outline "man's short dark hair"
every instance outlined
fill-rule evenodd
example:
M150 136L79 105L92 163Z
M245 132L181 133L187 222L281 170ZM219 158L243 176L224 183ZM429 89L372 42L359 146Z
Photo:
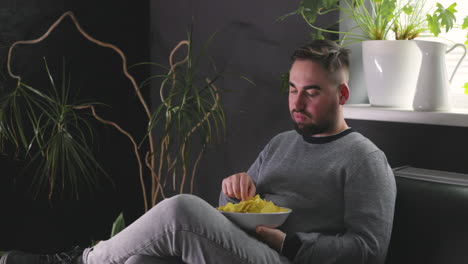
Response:
M295 50L291 58L293 63L297 60L310 60L321 65L329 74L330 78L334 81L340 82L344 81L347 82L349 75L349 50L338 45L336 42L328 40L314 40L308 44ZM336 74L341 71L344 74Z

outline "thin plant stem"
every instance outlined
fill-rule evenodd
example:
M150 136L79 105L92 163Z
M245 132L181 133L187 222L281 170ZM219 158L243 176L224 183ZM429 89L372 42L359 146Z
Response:
M301 15L306 22L310 27L319 31L325 32L328 33L339 34L343 34L352 35L357 37L361 37L363 36L352 32L348 32L336 31L324 29L315 26L311 23L310 23L304 13L301 12Z
M150 170L154 169L151 166L151 162L149 161L150 157L150 153L148 152L147 151L145 158L145 163L148 169ZM166 198L166 197L163 190L162 185L159 181L158 187L156 188L161 191L161 195L163 199ZM152 199L152 203L153 205L153 201Z
M198 167L198 165L201 159L203 152L204 154L205 147L208 142L207 143L208 139L202 147L202 150L200 151L196 160L194 164L191 177L190 190L190 194L193 194L193 190L194 184L195 174Z
M116 123L111 121L106 120L102 118L96 113L95 108L93 105L86 105L82 106L76 106L73 108L78 109L91 109L91 111L93 115L96 119L102 123L113 126L114 127L128 138L132 143L139 167L140 182L142 189L144 199L145 203L145 211L149 210L148 209L147 197L145 185L143 175L143 168L140 156L138 149L138 146L132 135L128 132L122 128Z

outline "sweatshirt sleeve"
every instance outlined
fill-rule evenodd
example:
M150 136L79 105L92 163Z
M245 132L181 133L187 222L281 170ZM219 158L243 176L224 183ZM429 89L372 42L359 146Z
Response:
M287 234L285 240L282 253L295 263L344 263L348 264L359 263L377 264L384 263L391 235L395 200L396 196L396 185L392 170L388 164L384 154L380 150L370 153L350 174L344 181L344 222L346 229L343 234L331 235L318 232Z

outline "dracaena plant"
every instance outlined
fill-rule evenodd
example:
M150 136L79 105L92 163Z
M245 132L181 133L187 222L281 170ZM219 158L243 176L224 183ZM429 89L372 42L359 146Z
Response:
M4 153L11 143L14 147L16 156L28 162L22 172L27 172L33 176L31 193L37 196L42 190L47 189L49 200L55 194L64 194L62 187L66 185L67 194L66 198L74 198L78 199L83 189L96 190L101 175L110 180L107 174L94 157L92 148L94 131L89 119L81 112L76 109L83 104L76 100L71 90L70 76L64 70L59 84L51 72L44 59L45 70L50 82L48 86L42 87L33 87L25 83L22 79L18 78L17 86L10 90L6 90L0 99L0 151ZM88 102L87 104L96 104Z
M145 139L149 139L151 131L159 128L160 133L154 137L156 150L147 157L147 165L152 161L156 161L155 165L150 166L155 178L151 187L151 203L155 204L159 198L163 198L169 193L182 193L187 192L192 193L195 181L195 175L201 158L205 151L207 145L217 137L224 135L225 123L225 117L219 96L221 91L215 84L228 73L218 73L213 63L211 70L201 70L203 61L209 58L207 54L207 48L214 36L213 34L198 53L194 48L192 42L192 35L189 31L187 39L179 43L170 54L169 67L154 63L150 64L166 72L162 74L156 74L150 77L140 85L140 90L148 84L150 79L160 79L160 84L156 91L159 95L160 103L151 116L148 128L148 133ZM173 60L177 53L186 53L180 61ZM148 63L140 63L144 65Z

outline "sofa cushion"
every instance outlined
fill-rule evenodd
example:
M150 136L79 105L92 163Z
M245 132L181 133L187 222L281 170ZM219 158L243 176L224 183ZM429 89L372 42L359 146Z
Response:
M447 181L421 177L407 177L403 173L395 172L397 187L397 195L393 230L386 263L399 264L409 263L416 264L420 263L429 264L435 264L468 263L468 184L464 184L464 180L468 181L468 175L456 174L449 175ZM441 173L442 178L445 173Z

